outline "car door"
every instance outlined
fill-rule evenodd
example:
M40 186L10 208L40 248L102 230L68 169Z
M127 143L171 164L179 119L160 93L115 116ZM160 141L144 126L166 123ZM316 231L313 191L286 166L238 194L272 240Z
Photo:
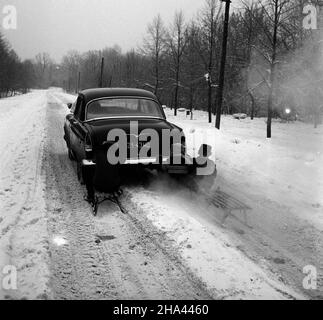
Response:
M64 132L65 136L64 137L67 144L68 148L71 148L71 137L70 139L71 133L71 121L70 121L74 116L75 108L76 104L76 100L72 105L70 109L70 113L67 115L66 116L64 124Z
M77 100L75 108L74 113L69 119L70 131L70 144L74 154L77 160L79 161L85 158L84 144L86 135L86 129L83 124L82 120L82 114L84 106L84 102L81 96L79 96Z

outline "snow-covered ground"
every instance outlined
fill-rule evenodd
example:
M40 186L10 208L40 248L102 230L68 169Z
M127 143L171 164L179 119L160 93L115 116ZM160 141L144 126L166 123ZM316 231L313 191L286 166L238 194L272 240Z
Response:
M238 235L238 247L250 257L256 261L265 261L273 262L270 267L285 283L294 283L302 290L303 266L312 265L318 269L318 290L303 291L313 297L322 297L323 289L323 236L323 126L314 129L313 125L300 122L288 123L283 123L277 120L273 124L273 139L266 139L266 124L265 119L253 119L237 120L230 116L223 116L220 131L214 128L214 124L207 124L207 113L195 110L193 120L181 113L175 118L172 111L167 108L166 113L169 120L184 128L191 153L194 146L194 140L202 139L213 146L213 158L216 162L218 171L217 186L228 193L244 201L252 209L248 214L249 223L253 226L252 230L245 229L236 219L227 219L228 232L232 231L233 240ZM198 214L198 218L204 217L201 220L211 222L210 214Z
M264 196L270 200L276 201L291 208L298 217L311 221L321 230L323 230L323 203L323 126L314 129L313 125L300 122L290 123L283 123L277 120L273 124L273 139L266 139L266 119L262 118L237 120L230 116L222 116L221 131L216 130L213 124L207 124L207 113L195 110L193 121L181 113L175 118L172 111L167 108L167 115L168 119L184 128L187 136L193 139L192 128L196 131L195 135L200 137L213 146L213 156L218 166L221 176L228 181L237 183L243 182L243 189L255 195Z
M46 92L36 91L29 94L12 98L0 100L0 145L2 151L0 157L0 270L1 284L8 276L13 275L12 269L9 274L4 268L9 265L15 267L17 271L17 290L11 291L0 290L0 298L10 297L21 298L46 298L48 294L47 283L49 276L49 270L48 265L49 261L48 248L47 217L44 192L44 178L41 171L44 141L44 127L46 99Z
M253 262L233 246L229 237L219 227L204 225L202 221L199 221L192 216L192 212L207 209L197 205L192 201L187 200L186 203L179 201L180 197L173 198L161 196L151 192L137 189L135 193L130 191L131 196L131 200L137 204L137 209L148 218L157 229L173 241L173 245L177 248L181 258L189 267L207 286L215 299L272 299L299 298L303 297L297 294L276 279L273 275L267 274L262 270L261 266Z
M238 120L223 116L221 132L207 124L206 113L195 111L193 121L181 113L175 118L167 108L167 119L183 127L186 133L190 152L195 153L201 137L215 147L213 156L218 168L217 187L238 198L252 208L248 213L249 227L242 222L238 213L226 220L224 228L219 222L223 214L221 210L206 204L204 195L195 193L163 176L156 178L148 185L127 185L121 201L126 211L122 214L119 208L109 204L101 205L98 217L91 216L90 208L82 199L84 190L77 181L74 164L68 160L62 132L64 117L68 111L65 104L76 98L57 89L50 89L0 101L0 146L2 150L0 165L0 271L7 265L16 266L18 277L17 290L0 289L0 298L36 298L40 299L87 298L110 299L114 298L217 299L274 299L322 297L323 227L323 169L321 165L323 149L323 126L316 129L306 123L273 123L273 139L265 140L265 119ZM318 290L308 291L302 289L303 269L307 264L318 268ZM1 280L7 275L0 272Z

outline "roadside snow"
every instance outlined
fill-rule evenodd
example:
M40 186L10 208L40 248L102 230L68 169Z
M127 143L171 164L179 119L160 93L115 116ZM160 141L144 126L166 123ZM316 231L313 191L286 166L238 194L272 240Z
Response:
M75 100L75 96L65 94L62 90L55 88L48 90L35 90L28 94L0 100L0 147L2 151L0 155L0 299L47 299L52 297L49 286L49 242L47 228L47 213L44 193L45 189L45 179L42 169L43 153L45 137L45 117L47 104L51 102L64 105L62 116L68 111L64 104ZM2 284L8 280L16 269L17 275L17 290L7 290ZM10 265L10 273L6 270Z
M28 298L45 299L49 297L48 280L49 273L48 266L48 248L46 210L43 193L44 189L44 183L41 173L42 154L44 134L44 121L45 109L47 101L45 92L35 91L29 94L7 99L0 100L0 147L2 151L0 155L0 274L0 285L7 280L9 275L14 275L11 270L10 274L4 272L6 266L13 266L17 272L17 290L9 290L5 287L0 286L0 299L19 299Z
M194 153L197 149L194 139L209 143L213 148L213 159L217 165L218 173L216 184L223 191L241 200L252 209L248 214L249 223L254 229L247 229L235 218L239 218L239 212L230 217L226 221L227 230L234 245L243 248L243 252L254 261L263 261L277 277L313 298L322 299L323 295L323 134L323 124L314 130L313 125L300 122L282 123L275 119L272 127L273 139L266 139L266 119L252 119L237 120L229 116L222 116L221 131L214 128L214 123L208 125L206 112L194 111L194 121L184 115L173 116L172 110L166 109L168 120L182 127L188 137L188 149ZM303 268L310 265L317 269L318 281L317 290L304 290L302 285L304 277ZM191 215L206 225L214 222L214 217L222 216L218 209L210 213L200 210Z
M194 111L194 121L180 114L175 118L171 109L166 109L167 118L184 129L188 142L188 148L192 154L197 153L198 143L202 141L209 143L213 148L213 158L216 162L221 176L224 180L249 194L287 206L298 217L309 221L322 231L323 225L323 124L316 129L312 125L299 122L291 123L282 123L274 120L273 127L273 139L266 139L266 124L264 118L238 120L228 116L222 116L221 132L214 128L214 123L207 124L207 113L200 111Z
M264 272L259 265L250 260L239 251L232 246L230 239L220 227L213 227L212 230L192 217L192 211L201 209L191 203L184 204L162 193L158 195L152 192L141 190L134 191L129 190L133 203L137 203L141 210L153 224L157 228L175 242L173 246L177 247L183 260L188 266L206 285L216 299L302 299L303 297L295 292Z

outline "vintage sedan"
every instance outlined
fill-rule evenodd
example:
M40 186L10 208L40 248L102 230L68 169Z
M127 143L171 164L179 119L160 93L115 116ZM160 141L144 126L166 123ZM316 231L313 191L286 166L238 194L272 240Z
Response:
M187 174L195 170L196 164L185 152L185 138L182 129L167 121L162 107L155 95L148 91L137 89L113 88L101 88L81 91L73 104L68 104L71 113L66 116L64 127L64 138L67 145L69 158L77 162L77 172L79 180L87 185L88 199L91 203L95 196L94 191L111 192L118 190L122 183L122 170L127 167L128 169L140 166L166 171L171 174Z

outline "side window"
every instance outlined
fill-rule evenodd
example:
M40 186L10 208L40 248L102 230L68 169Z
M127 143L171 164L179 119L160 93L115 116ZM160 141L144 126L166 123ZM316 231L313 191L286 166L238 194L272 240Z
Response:
M76 119L81 120L82 116L81 118L82 112L82 98L79 96L77 99L75 107L74 114L75 118L78 118Z
M145 101L142 101L142 113L147 114L148 114L152 113L151 106L151 102L147 100L143 100Z

